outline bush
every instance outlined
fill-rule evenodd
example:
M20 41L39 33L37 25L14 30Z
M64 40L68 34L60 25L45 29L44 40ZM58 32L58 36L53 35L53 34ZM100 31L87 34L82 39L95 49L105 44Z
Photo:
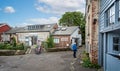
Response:
M12 37L11 42L12 46L15 47L16 47L17 43L16 45L16 41L15 37Z
M13 46L9 44L5 44L5 49L12 50L13 50Z
M4 49L5 48L5 44L4 43L0 43L0 49Z
M72 49L68 48L46 48L46 51L49 52L53 52L66 51L70 51Z
M94 64L90 61L89 54L84 52L83 55L84 56L82 60L83 62L82 66L88 68L94 68L99 69L101 67L97 64Z
M47 40L47 47L49 48L53 48L54 47L54 43L53 38L51 35Z
M42 47L44 48L48 48L47 42L42 42Z
M18 44L16 44L16 46L11 44L5 43L0 43L0 49L9 50L24 50L25 49L23 44L22 43Z
M24 50L24 46L23 43L18 44L16 45L16 49L23 50Z

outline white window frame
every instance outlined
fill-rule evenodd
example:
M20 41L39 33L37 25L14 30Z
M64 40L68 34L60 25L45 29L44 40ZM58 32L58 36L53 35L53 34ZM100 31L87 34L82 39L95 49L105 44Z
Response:
M114 24L115 22L115 4L113 4L106 12L106 26L110 26Z
M120 17L120 0L118 1L119 3L119 19Z
M68 37L63 37L62 36L61 41L68 41Z
M58 38L54 38L54 43L57 43L57 45L60 41L60 39Z

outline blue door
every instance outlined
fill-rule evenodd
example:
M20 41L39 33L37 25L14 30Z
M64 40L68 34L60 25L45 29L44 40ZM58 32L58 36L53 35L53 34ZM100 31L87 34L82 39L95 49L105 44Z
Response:
M106 51L104 51L105 53L105 64L104 62L105 66L104 64L105 71L120 71L120 55L119 57L120 51L120 30L118 30L111 32L107 33L106 40L107 42Z

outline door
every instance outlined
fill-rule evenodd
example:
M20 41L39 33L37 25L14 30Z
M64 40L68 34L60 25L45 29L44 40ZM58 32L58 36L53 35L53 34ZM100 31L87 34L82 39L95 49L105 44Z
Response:
M32 42L32 45L36 45L37 43L37 36L33 36L31 37L32 41L31 39Z

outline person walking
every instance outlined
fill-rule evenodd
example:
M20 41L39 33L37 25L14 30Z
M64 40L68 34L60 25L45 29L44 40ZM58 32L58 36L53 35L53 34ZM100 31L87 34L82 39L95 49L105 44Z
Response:
M75 58L76 58L77 46L75 42L72 44L73 56Z

